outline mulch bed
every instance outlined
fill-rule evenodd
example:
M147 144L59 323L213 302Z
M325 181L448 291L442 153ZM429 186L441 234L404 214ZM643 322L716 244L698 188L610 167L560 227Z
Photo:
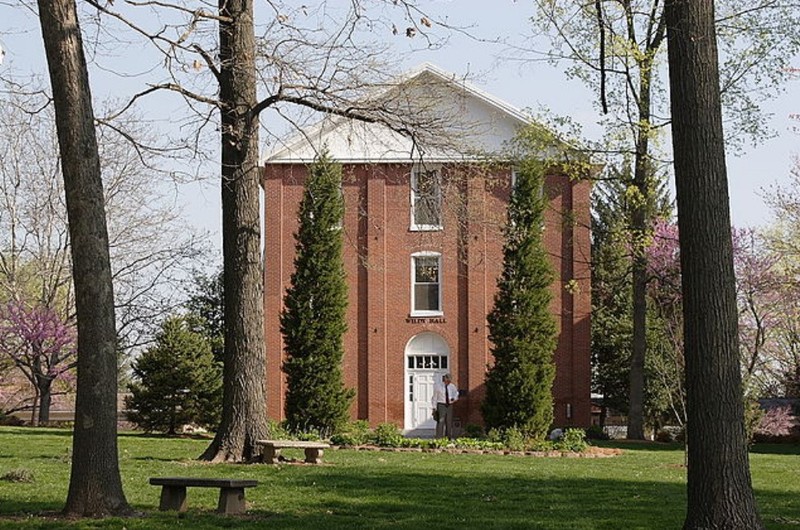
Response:
M604 458L613 457L622 454L623 450L616 448L606 448L590 446L583 452L557 451L522 451L500 450L490 450L455 448L396 448L373 446L331 446L331 449L347 449L361 451L409 452L428 453L473 454L509 455L518 456L571 458Z

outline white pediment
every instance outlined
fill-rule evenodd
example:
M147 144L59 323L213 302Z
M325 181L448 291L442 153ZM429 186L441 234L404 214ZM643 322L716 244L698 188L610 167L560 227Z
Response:
M431 65L424 65L416 71L367 102L370 116L374 116L379 122L372 123L328 115L317 125L290 138L266 157L265 163L311 163L325 145L332 158L343 163L377 162L382 163L402 163L418 160L422 157L431 162L439 162L482 159L502 156L520 128L531 123L531 119L512 106ZM404 129L414 132L414 141L410 134L397 132Z

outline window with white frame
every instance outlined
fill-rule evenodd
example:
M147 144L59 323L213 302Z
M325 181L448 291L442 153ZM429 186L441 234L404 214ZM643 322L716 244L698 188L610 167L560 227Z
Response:
M433 252L425 252L412 255L412 316L429 316L442 314L441 293L441 255Z
M441 174L439 168L427 167L416 167L412 170L411 181L411 229L420 231L429 230L438 230L442 228L441 201Z

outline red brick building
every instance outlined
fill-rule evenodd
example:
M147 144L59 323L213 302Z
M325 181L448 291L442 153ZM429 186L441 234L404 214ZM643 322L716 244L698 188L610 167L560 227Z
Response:
M351 415L374 424L391 421L410 433L432 429L430 398L434 379L449 371L462 394L454 412L459 425L480 424L485 371L492 360L486 317L492 306L497 277L502 267L502 233L514 171L507 163L485 164L487 155L498 157L519 128L529 123L528 118L510 106L428 65L406 80L427 97L436 92L435 105L454 123L461 152L440 146L419 157L410 141L381 127L332 119L268 157L264 172L265 210L265 325L267 356L267 405L270 418L283 419L285 378L280 368L284 354L278 318L293 267L297 214L308 164L323 144L343 166L345 261L350 290L344 364L345 384L357 391ZM563 175L549 175L544 190L549 200L545 223L545 242L556 273L552 305L559 331L554 389L555 425L590 425L590 386L589 183L572 181Z

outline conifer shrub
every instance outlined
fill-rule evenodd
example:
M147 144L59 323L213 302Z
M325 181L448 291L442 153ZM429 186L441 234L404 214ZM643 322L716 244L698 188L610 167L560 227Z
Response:
M162 324L154 344L132 363L133 379L130 385L131 396L126 399L129 420L145 431L175 434L185 425L194 424L207 429L215 429L219 422L222 398L222 369L214 359L209 342L200 334L193 331L184 316L174 316L166 319Z

